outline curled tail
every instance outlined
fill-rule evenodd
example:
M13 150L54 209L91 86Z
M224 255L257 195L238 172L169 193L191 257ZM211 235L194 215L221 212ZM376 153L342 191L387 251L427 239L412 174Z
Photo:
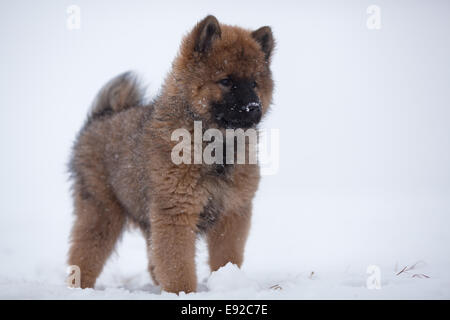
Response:
M142 103L144 90L140 85L138 80L135 74L131 72L126 72L117 76L108 82L99 92L91 108L89 116L89 120L93 120L99 118L137 106Z

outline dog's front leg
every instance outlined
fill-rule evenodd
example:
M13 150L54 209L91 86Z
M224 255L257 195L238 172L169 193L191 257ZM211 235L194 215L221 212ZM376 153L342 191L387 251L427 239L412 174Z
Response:
M211 272L215 271L229 262L241 267L243 261L245 245L250 225L251 215L251 204L249 206L240 210L224 212L217 223L208 231L207 238L209 253L209 261Z
M155 277L164 291L176 293L183 291L187 293L196 291L197 281L195 263L195 243L196 239L195 224L195 216L190 216L185 213L174 213L177 208L170 208L170 210L159 210L152 212L151 227L151 234L152 250L151 254Z

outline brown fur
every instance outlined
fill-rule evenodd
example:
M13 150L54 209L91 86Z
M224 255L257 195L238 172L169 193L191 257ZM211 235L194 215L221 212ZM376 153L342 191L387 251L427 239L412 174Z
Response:
M273 86L269 67L273 44L270 28L264 27L254 32L218 23L214 17L208 15L184 38L178 55L158 97L149 105L140 104L141 91L134 77L129 72L113 80L101 90L85 125L77 138L71 162L71 170L74 181L73 189L76 219L72 232L68 264L81 267L81 288L92 287L128 221L140 227L147 241L150 272L154 281L168 292L195 292L197 284L195 266L195 241L200 231L206 234L210 258L210 268L214 271L229 262L242 265L244 248L250 224L252 201L260 179L258 165L228 165L224 172L218 172L216 166L203 164L175 165L170 158L172 148L178 143L171 140L171 133L177 128L185 128L193 132L193 120L201 120L204 128L218 128L211 117L209 103L221 99L223 91L216 82L231 73L255 79L258 83L257 92L265 114L271 102Z

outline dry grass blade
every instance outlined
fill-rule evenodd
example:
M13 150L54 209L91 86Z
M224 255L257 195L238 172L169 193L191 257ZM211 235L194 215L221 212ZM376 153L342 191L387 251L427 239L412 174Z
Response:
M406 272L408 267L406 265L401 271L396 274L397 276L405 272Z
M280 285L276 284L272 286L271 285L270 289L275 290L282 290L283 289Z
M411 267L406 266L399 272L396 275L398 276L403 273L407 274L408 272L417 268L419 264L425 264L425 262L423 261L417 261L417 262L410 266ZM423 274L414 274L410 277L415 278L431 278L427 275Z

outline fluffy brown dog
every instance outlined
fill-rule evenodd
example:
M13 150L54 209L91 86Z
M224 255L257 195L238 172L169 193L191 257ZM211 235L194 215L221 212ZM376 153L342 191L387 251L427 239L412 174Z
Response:
M260 178L258 164L174 164L170 154L177 142L171 139L172 132L182 127L193 133L194 121L202 121L203 129L214 128L220 130L240 128L255 128L268 109L272 98L273 84L270 68L270 61L274 45L271 28L263 27L253 32L237 27L220 24L214 16L208 16L196 25L192 31L184 38L178 55L158 97L148 105L142 104L142 92L134 76L129 73L118 76L101 90L75 144L70 165L73 181L73 193L76 219L72 232L68 264L81 267L81 288L93 287L107 259L111 253L127 222L139 226L147 241L150 272L155 283L160 284L163 290L171 292L196 291L195 242L199 233L207 237L210 268L214 271L229 262L241 265L251 217L252 203Z

